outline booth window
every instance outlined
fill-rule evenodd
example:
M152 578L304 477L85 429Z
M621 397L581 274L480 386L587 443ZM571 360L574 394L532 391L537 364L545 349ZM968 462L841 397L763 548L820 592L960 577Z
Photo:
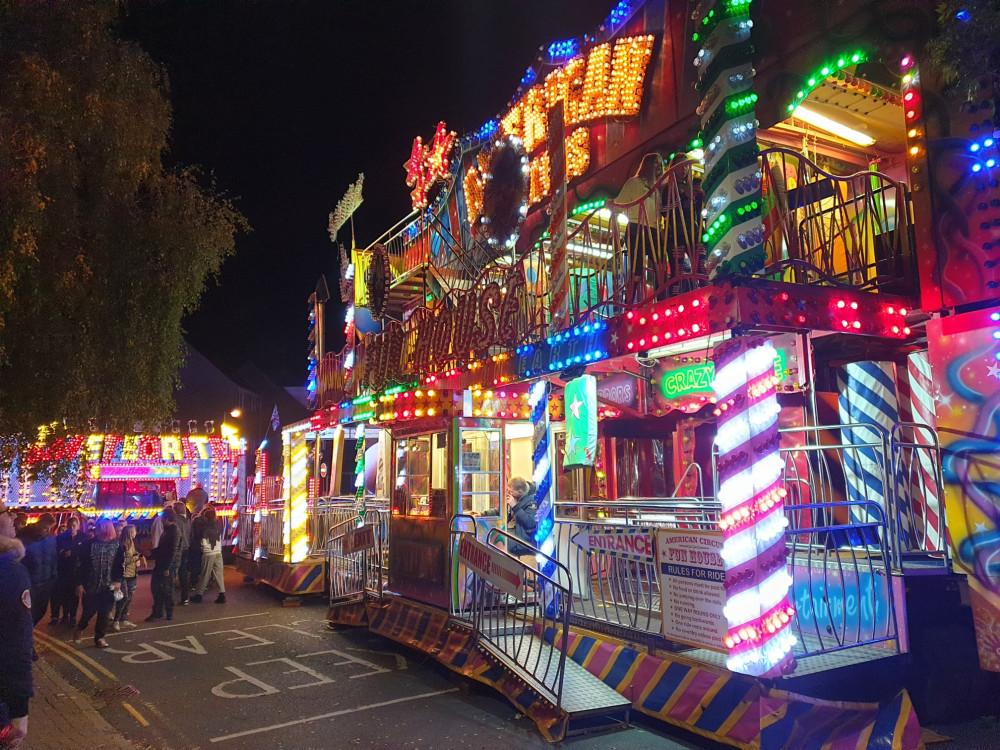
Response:
M501 430L490 428L462 428L460 432L461 449L458 469L461 492L461 513L474 513L482 515L499 514L502 507L501 498L502 477L501 466Z
M395 485L397 495L405 497L406 516L442 516L446 513L444 499L446 495L446 467L447 463L446 434L442 432L397 440L395 451L396 478Z

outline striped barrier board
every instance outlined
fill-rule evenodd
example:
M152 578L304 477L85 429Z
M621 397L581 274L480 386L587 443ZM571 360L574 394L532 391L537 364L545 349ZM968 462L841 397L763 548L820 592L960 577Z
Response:
M603 635L575 630L570 633L566 655L630 700L640 712L728 745L749 750L797 750L804 747L831 750L915 750L922 747L920 724L905 689L885 704L827 701L769 688L755 679L673 654L652 654ZM544 636L558 643L562 634L551 628Z
M301 596L326 593L326 558L311 558L300 563L289 563L271 562L264 560L252 561L237 557L237 567L243 574L265 583L280 592L288 595Z

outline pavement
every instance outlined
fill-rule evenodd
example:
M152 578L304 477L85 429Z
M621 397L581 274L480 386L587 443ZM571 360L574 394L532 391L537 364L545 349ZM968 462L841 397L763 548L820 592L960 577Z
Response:
M29 706L29 730L27 739L22 745L22 750L151 750L151 746L132 742L102 717L93 701L65 679L51 662L56 656L52 647L39 642L39 660L35 663L33 672L35 695Z

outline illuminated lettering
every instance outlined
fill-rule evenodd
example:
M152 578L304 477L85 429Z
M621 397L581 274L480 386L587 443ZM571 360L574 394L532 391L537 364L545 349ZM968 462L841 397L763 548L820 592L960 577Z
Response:
M180 461L184 458L179 437L173 436L168 436L161 439L161 456L163 461Z
M204 436L197 436L191 435L188 439L192 449L197 459L209 459L210 455L207 446L208 438Z
M428 205L428 192L435 182L446 179L450 173L450 155L456 135L455 131L448 131L443 120L438 125L430 147L425 147L419 135L414 140L410 158L407 163L407 186L414 187L410 194L413 209L424 208Z
M133 462L138 459L138 455L141 436L135 435L125 436L122 442L121 460L127 462Z

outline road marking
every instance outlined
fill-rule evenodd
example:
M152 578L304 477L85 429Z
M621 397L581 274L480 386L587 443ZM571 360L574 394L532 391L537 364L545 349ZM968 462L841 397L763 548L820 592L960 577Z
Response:
M150 723L143 717L141 713L128 703L123 701L122 706L139 722L141 726L146 727L150 726Z
M140 634L155 630L178 627L183 627L213 622L235 619L239 619L251 617L262 616L269 614L268 612L259 612L250 614L208 619L189 622L177 622L167 625L144 627L131 631L124 631L112 633L108 633L105 637Z
M434 697L458 691L458 687L444 690L426 693L337 711L259 728L239 732L210 739L211 743L216 743L247 736L289 727L297 725L330 718L402 703Z
M66 654L72 654L85 662L110 679L117 681L118 679L113 673L96 661L80 651L57 639L43 632L36 630L35 635L48 645L79 667L81 666ZM81 670L88 674L89 670L81 668ZM93 681L98 681L95 677Z
M385 656L391 656L395 658L397 665L397 669L402 670L407 670L408 668L407 662L405 656L394 652L390 652L359 648L357 647L346 647L346 651L354 651Z
M93 682L99 682L99 678L92 672L66 652L59 649L53 648L51 644L47 644L54 652L76 667L78 670Z

